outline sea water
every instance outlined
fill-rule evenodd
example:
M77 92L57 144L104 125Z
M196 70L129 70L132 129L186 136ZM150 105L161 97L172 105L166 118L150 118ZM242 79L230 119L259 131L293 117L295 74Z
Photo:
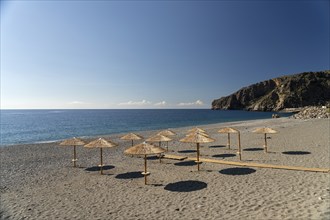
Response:
M196 126L206 124L238 121L260 119L269 119L274 112L228 111L200 109L124 109L114 109L110 110L0 110L1 128L0 132L1 138L0 146L7 145L55 141L73 137L98 136L120 133L172 128L187 126ZM283 118L289 114L281 114Z

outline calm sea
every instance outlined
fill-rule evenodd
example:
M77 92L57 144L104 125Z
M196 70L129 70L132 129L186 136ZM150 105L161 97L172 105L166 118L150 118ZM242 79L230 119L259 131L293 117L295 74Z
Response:
M171 109L153 110L150 109L146 110L1 110L1 133L1 145L8 145L24 143L46 142L59 140L74 137L105 135L110 134L137 131L173 128L185 126L191 126L215 123L260 119L271 118L272 112L225 111L214 111L206 109ZM288 116L286 113L281 116Z

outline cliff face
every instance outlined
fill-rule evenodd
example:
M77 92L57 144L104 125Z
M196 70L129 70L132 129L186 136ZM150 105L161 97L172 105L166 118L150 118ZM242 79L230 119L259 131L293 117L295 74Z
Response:
M330 102L330 70L325 71L315 72L309 72L276 78L254 84L243 88L228 96L217 99L212 102L212 109L237 110L269 111L277 111L286 108L295 108L313 105L324 105L328 102Z

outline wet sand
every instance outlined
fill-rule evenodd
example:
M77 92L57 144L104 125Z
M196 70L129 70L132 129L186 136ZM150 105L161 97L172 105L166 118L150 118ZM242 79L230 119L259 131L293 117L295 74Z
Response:
M330 173L321 173L261 168L228 166L219 164L203 163L199 172L194 162L163 159L161 164L156 156L150 156L148 160L148 171L152 173L148 178L148 185L144 185L143 175L143 158L124 156L123 151L132 145L130 141L119 140L121 134L105 136L120 145L116 147L103 150L104 163L107 165L104 171L105 175L100 175L97 166L100 160L99 149L88 149L77 146L78 168L72 167L72 147L63 147L55 143L18 145L0 148L1 156L1 219L252 219L330 219ZM216 133L219 129L228 126L241 130L242 156L243 162L248 162L320 168L330 168L330 119L300 120L281 118L273 119L214 124L201 126L216 141L212 143L202 144L200 157L233 161L238 161L236 135L231 135L231 149L226 148L227 135ZM196 145L177 141L183 138L190 127L172 129L177 133L175 140L169 143L169 149L171 154L193 157L196 155ZM262 147L264 142L262 134L251 133L254 128L269 126L279 131L279 133L269 135L268 141L269 153L264 153ZM136 132L147 138L159 131Z

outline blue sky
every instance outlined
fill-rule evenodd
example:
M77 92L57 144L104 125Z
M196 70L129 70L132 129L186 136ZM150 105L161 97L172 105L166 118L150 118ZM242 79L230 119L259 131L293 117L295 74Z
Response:
M210 108L212 100L228 95L245 86L279 76L303 72L329 69L329 1L247 1L1 1L1 109L106 108Z

